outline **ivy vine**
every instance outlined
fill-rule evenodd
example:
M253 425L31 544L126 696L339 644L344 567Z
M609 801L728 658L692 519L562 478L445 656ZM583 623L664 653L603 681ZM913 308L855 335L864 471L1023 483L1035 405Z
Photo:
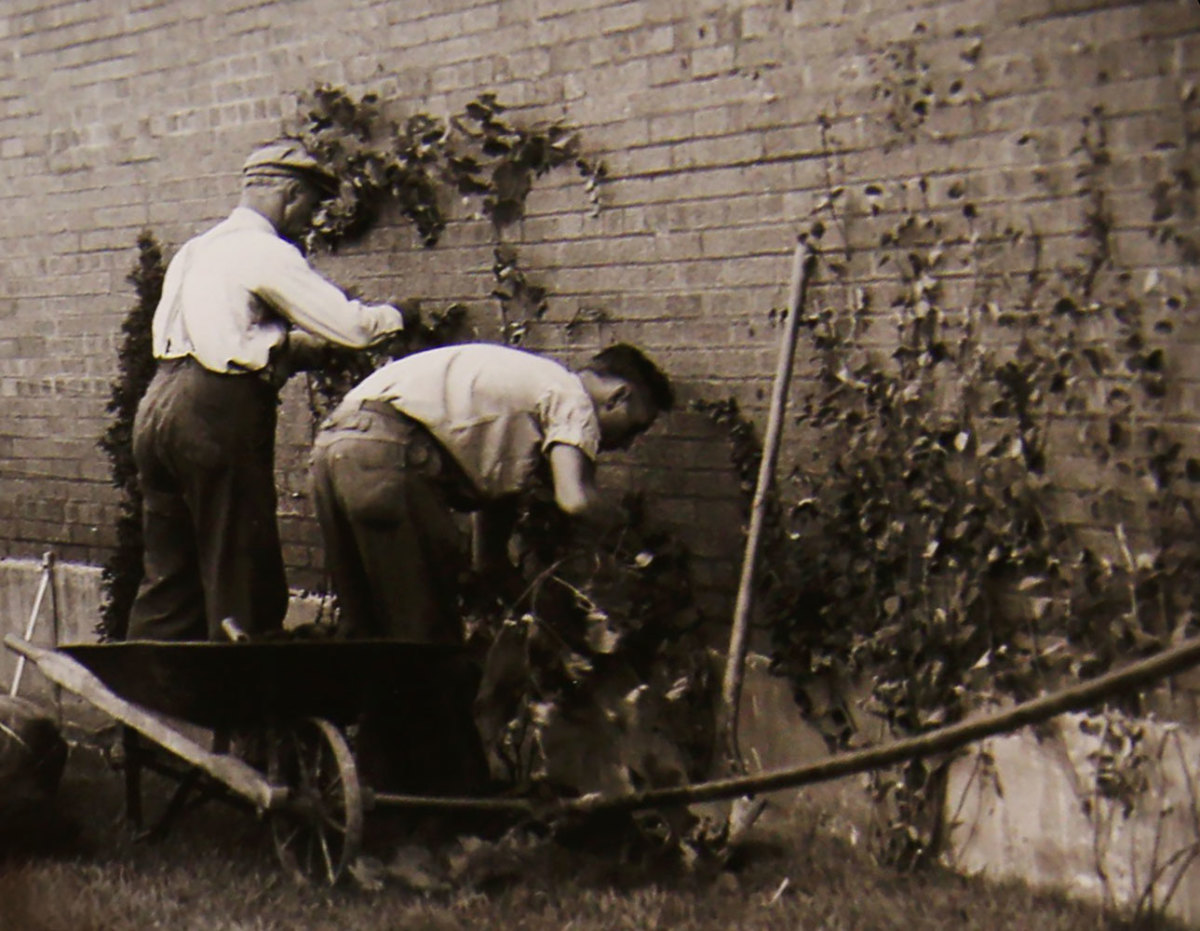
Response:
M532 280L520 267L516 248L500 241L501 231L522 218L534 180L553 170L572 165L581 176L593 213L599 209L599 186L607 171L602 163L582 155L580 135L560 120L523 126L507 119L507 108L491 93L481 94L448 120L419 112L399 122L390 118L377 95L368 93L357 99L343 88L323 84L299 95L297 113L286 128L340 181L337 195L323 202L315 212L307 239L310 246L332 248L363 235L377 223L390 203L413 225L426 248L435 246L446 226L445 206L452 198L476 201L479 216L491 222L496 241L492 271L496 283L491 294L499 304L502 340L512 345L521 343L532 324L545 317L549 288ZM457 339L466 323L466 306L455 305L433 313L414 338L370 352L332 352L324 368L309 377L310 405L318 421L352 385L381 364L407 352Z
M1079 258L1056 268L1043 268L1041 237L986 216L965 197L958 215L929 209L926 180L828 190L807 230L815 242L852 221L872 248L851 250L841 243L823 253L825 275L839 296L810 308L801 322L811 350L812 374L802 390L795 421L811 453L777 489L780 501L760 585L760 622L770 633L774 666L803 697L815 676L866 677L870 710L904 736L951 723L986 701L1023 698L1075 676L1096 674L1193 631L1200 602L1200 462L1186 455L1164 401L1169 395L1168 340L1188 298L1182 279L1158 272L1137 278L1117 265L1107 193L1108 154L1103 110L1080 123L1076 195L1085 215ZM875 840L880 857L906 867L930 861L940 841L945 760L920 760L871 777L883 814ZM760 453L749 423L733 405L708 405L709 414L732 430L731 453L748 490ZM822 728L834 745L854 738L843 719ZM1126 710L1140 711L1138 695L1129 697Z
M1194 83L1189 83L1181 88L1178 100L1179 125L1182 129L1182 143L1177 145L1166 141L1162 145L1176 149L1168 175L1155 183L1151 191L1152 203L1150 237L1160 244L1170 244L1174 246L1181 261L1188 266L1200 266L1200 237L1197 233L1197 219L1200 214L1198 202L1198 182L1193 170L1197 148L1200 143L1200 96Z
M323 203L312 221L311 240L330 247L363 234L376 223L385 205L392 202L415 227L425 246L435 246L446 225L445 203L449 195L477 199L480 213L498 230L521 219L534 180L552 170L572 164L581 175L593 210L599 209L598 188L606 173L603 164L581 155L580 135L561 121L542 122L527 128L508 121L505 108L492 93L480 95L447 121L423 112L397 122L388 118L377 95L368 93L357 99L341 88L322 85L300 95L297 114L287 129L341 181L337 196Z

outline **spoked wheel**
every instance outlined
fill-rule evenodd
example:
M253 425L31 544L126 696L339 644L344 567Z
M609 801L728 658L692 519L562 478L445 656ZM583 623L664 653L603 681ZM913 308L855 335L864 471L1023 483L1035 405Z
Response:
M288 787L291 794L286 805L271 815L270 824L277 855L284 867L303 880L335 884L357 855L361 844L363 824L363 799L355 763L348 744L339 730L327 721L313 718L304 720L274 733L269 743L268 778L271 783Z

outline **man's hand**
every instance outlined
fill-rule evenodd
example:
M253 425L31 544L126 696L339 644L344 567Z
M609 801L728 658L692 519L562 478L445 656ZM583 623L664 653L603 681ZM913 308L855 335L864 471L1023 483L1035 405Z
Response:
M418 337L422 329L420 302L416 299L407 299L402 301L391 300L388 305L399 311L402 322L402 329L391 333L378 343L375 348L382 353L394 359L409 355L419 343Z
M420 329L422 322L421 308L419 299L409 298L398 302L391 302L401 313L404 331L411 334Z
M595 464L579 448L565 444L554 444L550 450L549 455L556 504L567 515L581 519L604 535L629 524L633 516L629 506L608 501L600 494L595 484Z

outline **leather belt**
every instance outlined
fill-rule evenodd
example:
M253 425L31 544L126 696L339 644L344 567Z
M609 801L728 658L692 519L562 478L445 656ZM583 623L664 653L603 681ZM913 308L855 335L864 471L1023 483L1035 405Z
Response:
M218 377L229 377L233 378L250 377L269 386L275 391L279 388L272 366L254 370L248 369L232 372L218 372L207 368L192 355L155 360L159 369L168 372L186 368L195 368L206 374Z

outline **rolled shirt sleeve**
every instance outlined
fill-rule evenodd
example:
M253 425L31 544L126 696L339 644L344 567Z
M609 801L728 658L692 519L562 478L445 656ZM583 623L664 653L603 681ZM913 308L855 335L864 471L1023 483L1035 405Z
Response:
M541 449L544 455L556 443L577 447L585 456L594 461L598 455L600 438L594 406L590 398L578 383L577 377L572 376L562 384L555 384L543 395L538 404L537 415L542 431Z

